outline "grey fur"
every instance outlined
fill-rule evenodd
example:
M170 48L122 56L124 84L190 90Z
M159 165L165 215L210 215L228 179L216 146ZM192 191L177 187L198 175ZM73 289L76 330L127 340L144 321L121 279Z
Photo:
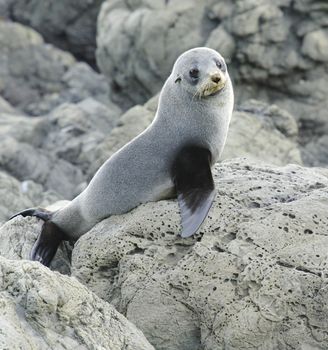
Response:
M217 161L223 149L226 139L233 106L233 88L223 58L216 51L206 48L195 48L184 53L177 59L172 72L165 83L161 92L158 109L153 122L147 129L117 152L105 162L95 175L86 189L68 205L53 215L52 221L67 234L70 238L77 239L101 220L111 215L124 213L143 203L167 198L174 193L174 188L170 174L170 167L177 150L183 145L191 142L206 147L211 151L213 164ZM224 88L218 93L212 96L205 97L198 93L200 87L209 80L210 75L217 73L219 69L215 63L219 60L222 65L220 74L225 84ZM196 85L189 75L189 71L196 66L199 70L199 81Z

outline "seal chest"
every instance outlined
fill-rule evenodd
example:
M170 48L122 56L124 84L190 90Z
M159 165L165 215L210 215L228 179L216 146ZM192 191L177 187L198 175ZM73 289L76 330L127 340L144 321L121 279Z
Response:
M86 189L62 210L51 213L42 209L29 209L15 215L35 216L45 221L40 234L32 250L31 258L49 266L61 240L76 240L101 220L111 215L124 213L144 202L154 201L176 195L178 199L182 221L181 237L188 237L195 233L205 219L215 197L215 191L211 167L219 158L225 143L233 107L233 89L224 59L218 52L207 48L195 48L182 54L175 63L171 74L165 83L160 95L158 110L152 124L142 133L109 158L97 172Z

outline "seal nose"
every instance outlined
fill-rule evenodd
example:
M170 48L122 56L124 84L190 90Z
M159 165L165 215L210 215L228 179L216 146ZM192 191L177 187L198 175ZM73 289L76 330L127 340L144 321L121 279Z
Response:
M214 73L216 74L211 75L211 79L215 84L216 82L216 84L220 82L221 78L220 74L218 73Z

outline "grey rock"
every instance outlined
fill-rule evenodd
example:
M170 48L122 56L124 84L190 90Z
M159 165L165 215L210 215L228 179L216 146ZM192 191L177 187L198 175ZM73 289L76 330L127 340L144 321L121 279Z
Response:
M303 42L302 49L302 53L308 56L312 59L317 61L328 62L328 31L318 30L319 31L310 32L305 35Z
M82 101L76 104L64 104L53 110L47 118L43 118L38 126L39 130L43 130L44 136L39 146L40 147L49 151L49 153L54 154L59 158L72 164L82 170L83 174L88 174L93 164L98 144L102 142L116 125L120 111L118 108L110 108L93 99L89 98Z
M277 165L283 165L291 163L298 164L302 164L301 154L300 149L297 144L298 129L296 121L292 115L275 105L269 105L255 100L251 100L244 103L234 112L230 127L226 145L221 159L229 159L239 157L246 157L250 159L267 162Z
M25 0L15 1L17 0L0 0L0 12L5 17L29 26L41 33L45 40L64 50L69 51L80 59L85 60L95 66L96 32L96 21L100 6L103 0L94 0L54 1L48 0L44 1L36 0L29 1Z
M109 79L113 88L113 101L119 101L120 106L130 107L137 103L143 103L149 98L158 92L172 67L177 55L192 47L200 45L203 41L202 34L199 29L203 14L202 10L204 6L203 2L196 6L196 1L189 1L185 0L167 4L163 1L149 1L145 0L136 2L122 1L104 1L98 19L97 52L97 63L101 70Z
M302 156L306 163L310 165L311 166L319 166L325 163L325 161L328 157L328 135L323 135L317 139L310 142L306 144L306 145L302 150Z
M0 113L6 113L13 114L17 114L17 112L14 108L14 107L10 105L8 101L7 101L3 98L0 95Z
M67 103L55 108L48 116L31 118L23 115L0 113L1 128L0 133L0 169L9 173L21 181L32 180L40 184L47 190L53 190L59 193L67 199L71 199L83 190L89 177L90 169L95 157L97 145L104 140L116 124L120 110L113 105L109 107L91 98L89 98L74 104Z
M77 188L85 179L82 172L79 168L64 160L57 157L51 153L38 149L27 143L19 142L12 138L8 137L1 140L0 163L0 169L4 170L12 175L21 181L28 180L32 180L42 185L47 189L55 191L69 199L77 195Z
M5 349L24 349L28 350L59 349L118 349L141 350L154 349L139 330L122 316L109 304L103 301L73 278L52 272L38 263L23 261L13 261L0 257L0 288L1 294L0 301L1 305L0 316L0 348Z
M0 20L0 44L1 48L0 71L0 93L11 105L27 114L37 116L45 114L64 102L71 102L75 103L90 97L108 105L111 108L118 110L109 99L109 90L108 85L104 77L93 71L86 63L77 63L72 55L43 42L42 37L32 29L16 23Z
M283 167L256 164L242 158L217 164L214 174L218 193L209 215L198 234L188 239L179 238L180 224L179 210L176 201L163 201L143 205L122 216L114 216L103 221L79 239L74 248L72 256L72 274L103 299L110 302L131 321L138 325L157 350L230 349L298 349L303 348L320 349L327 348L327 303L328 299L327 264L327 215L328 169L309 169L294 165Z
M303 146L312 141L314 147L321 148L315 141L323 134L328 132L328 124L326 115L328 90L327 75L328 66L327 57L327 4L319 0L271 1L238 0L233 3L214 0L167 2L163 1L124 1L108 0L103 3L98 19L97 58L100 69L107 77L113 88L112 95L123 107L127 108L136 103L141 104L160 90L162 84L170 72L172 66L179 54L188 48L205 45L221 51L227 57L236 92L236 99L238 104L251 98L255 98L285 109L297 118L300 129L300 141ZM320 165L328 164L328 157L320 158ZM307 157L308 165L316 162Z
M53 191L45 191L42 186L32 181L19 182L18 180L4 172L0 171L0 195L1 199L0 208L0 222L4 221L17 212L30 207L41 206L46 206L60 198L59 194Z

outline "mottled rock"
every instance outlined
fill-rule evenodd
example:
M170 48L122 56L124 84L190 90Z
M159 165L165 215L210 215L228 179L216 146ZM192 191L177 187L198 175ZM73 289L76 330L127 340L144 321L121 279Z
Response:
M63 104L51 112L48 118L43 118L38 126L38 130L43 130L45 134L39 146L40 147L47 150L51 153L77 167L84 173L89 173L94 161L97 145L106 139L112 130L116 125L120 111L118 108L110 108L93 99L89 98L82 101L76 104Z
M95 66L96 32L96 25L97 17L101 4L104 0L74 0L66 1L34 0L30 1L26 0L0 0L0 13L5 17L29 26L41 33L45 40L64 50L69 51L80 59L85 60Z
M7 101L3 98L0 95L0 113L5 113L14 114L18 112L16 111L15 111L14 107L10 105L8 101Z
M154 349L139 330L122 316L109 304L102 300L79 283L76 279L53 272L37 263L22 261L13 261L0 257L0 289L1 293L0 302L1 306L0 317L0 348L5 349L24 349L28 350L55 349L120 349L139 350Z
M64 160L57 157L52 153L36 148L29 144L24 142L19 142L10 136L1 141L0 160L0 169L4 170L12 175L21 181L32 180L42 185L47 189L56 191L67 199L70 199L79 193L79 186L85 181L85 177L80 169L72 164Z
M91 98L89 98L75 104L64 104L54 109L48 116L30 118L23 115L0 113L1 126L0 131L0 169L4 170L14 176L21 181L32 180L42 185L46 190L55 190L67 199L71 199L83 190L89 177L90 169L95 157L97 145L104 140L116 124L120 110L113 105L111 108Z
M328 300L327 253L328 171L323 169L309 169L294 165L283 167L260 165L244 160L227 161L217 165L214 173L218 193L208 217L197 235L187 239L179 238L180 224L179 210L176 201L163 201L143 205L125 215L112 217L99 223L76 243L72 257L72 274L103 299L110 302L131 321L138 325L157 350L230 349L299 349L304 348L319 349L328 348L327 304Z
M32 181L19 182L18 180L4 172L0 171L0 196L1 200L0 207L0 222L4 221L17 212L30 207L39 206L46 206L60 198L59 194L54 191L45 191L42 186Z
M109 99L109 89L104 77L93 71L86 63L77 63L72 55L43 42L42 37L32 29L19 24L0 19L0 43L1 49L0 72L0 94L11 104L16 108L30 115L43 115L64 102L78 102L86 98L91 97L116 109Z
M328 62L328 31L320 30L308 33L305 35L302 48L302 53L303 53L308 56L312 59L317 61Z
M302 164L301 153L297 143L298 129L296 121L292 115L275 105L269 105L255 100L251 100L244 103L234 112L230 127L226 145L221 159L229 159L239 157L246 157L249 159L268 162L277 165L283 165L291 163L298 164Z

